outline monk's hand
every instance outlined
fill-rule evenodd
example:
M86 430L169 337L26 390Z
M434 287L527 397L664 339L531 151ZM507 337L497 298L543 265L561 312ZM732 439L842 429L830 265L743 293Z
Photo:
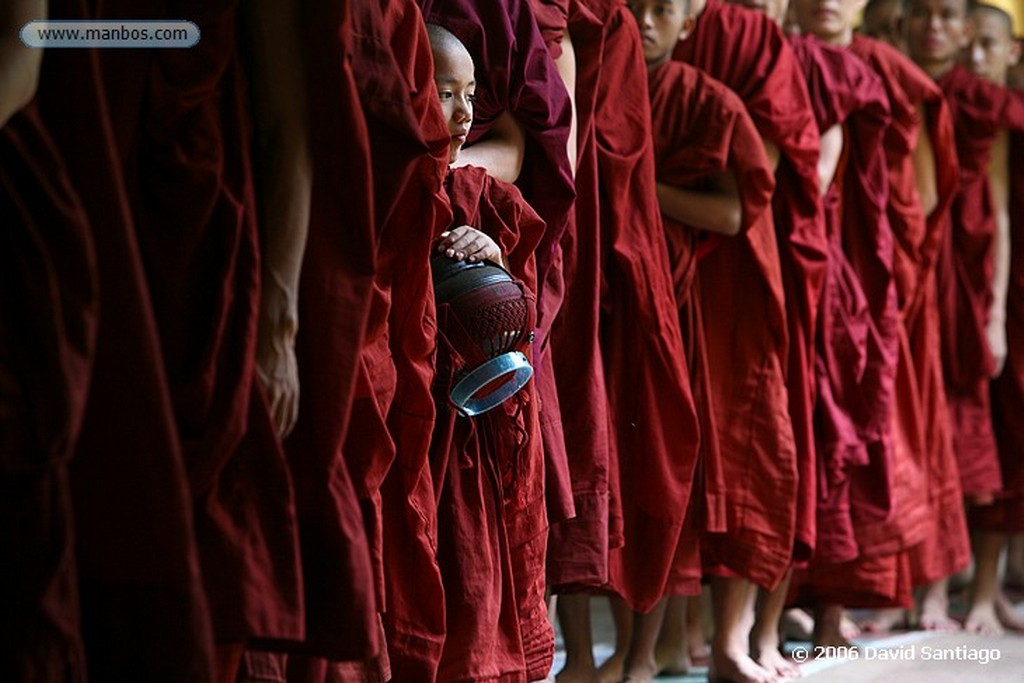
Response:
M453 259L473 263L485 260L489 260L495 263L502 263L500 248L487 234L469 226L461 226L443 233L437 247L438 251Z
M297 308L274 279L265 277L260 313L256 359L256 369L267 395L271 417L282 439L288 436L297 422L299 401L299 385L297 363L295 352L295 339L297 331Z
M1007 357L1008 350L1007 345L1006 326L1004 321L993 315L986 327L986 334L989 349L994 361L993 378L998 377L1001 373Z

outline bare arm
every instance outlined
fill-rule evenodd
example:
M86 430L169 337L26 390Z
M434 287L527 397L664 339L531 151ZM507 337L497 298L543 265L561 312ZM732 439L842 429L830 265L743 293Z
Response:
M4 126L11 117L28 103L34 96L37 88L43 51L37 48L29 48L22 44L19 34L20 29L30 20L47 18L48 1L44 0L5 0L0 6L0 129Z
M1011 267L1011 224L1008 203L1009 198L1008 187L1008 137L1005 130L1000 132L994 147L990 162L989 173L996 212L996 232L994 237L993 252L994 267L992 285L993 300L989 313L989 319L986 331L989 347L996 364L994 377L1001 373L1007 354L1006 321L1006 309Z
M729 173L723 173L716 177L711 190L699 191L678 188L661 182L657 183L657 194L660 207L663 213L673 219L694 228L729 236L738 234L742 225L742 207L733 175Z
M919 118L922 123L912 155L915 174L915 180L924 215L929 215L938 204L937 180L934 154L929 136L926 129L927 113L920 104L918 110Z
M486 137L470 146L463 148L453 166L459 167L469 165L482 167L492 176L506 182L514 183L522 168L525 151L525 134L522 126L509 111L504 111L492 126Z
M818 168L818 172L821 196L825 194L832 183L843 151L844 139L842 127L837 124L822 133L820 140L820 154Z
M299 386L294 346L298 325L298 287L309 222L312 176L307 126L305 80L296 1L255 0L242 5L246 10L244 27L248 37L248 59L255 131L255 162L260 171L257 192L264 237L263 276L257 357L258 370L266 386L273 419L282 437L291 431L297 418Z
M565 29L561 43L562 53L555 62L556 66L569 95L572 112L572 120L567 147L567 153L574 177L578 160L577 139L576 81L577 69L574 47L569 32Z

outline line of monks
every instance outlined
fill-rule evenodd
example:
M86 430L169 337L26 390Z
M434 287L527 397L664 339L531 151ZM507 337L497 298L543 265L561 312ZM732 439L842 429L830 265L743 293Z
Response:
M1010 537L1024 533L1024 191L1023 8L1014 0L872 0L855 32L863 0L645 0L131 0L6 0L0 10L0 681L524 682L549 679L555 647L552 595L567 654L558 682L646 681L709 655L711 680L768 683L800 674L779 650L785 608L800 607L816 645L848 644L845 608L878 608L872 628L900 625L918 598L913 624L938 630L961 627L948 614L948 580L974 563L966 630L1024 629L999 584L999 558ZM476 418L458 413L448 394L461 369L445 334L454 313L433 296L431 257L501 264L531 296L536 324L526 349L534 379L509 401ZM189 50L29 50L16 37L27 20L52 19L190 19L201 29L200 44ZM595 667L589 611L593 595L611 597L617 635L615 656ZM696 597L709 584L714 628L708 655Z

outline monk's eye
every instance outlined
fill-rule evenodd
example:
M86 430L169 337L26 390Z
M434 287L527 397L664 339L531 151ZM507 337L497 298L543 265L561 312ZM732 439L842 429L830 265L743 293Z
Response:
M453 93L449 91L441 91L440 93L439 91L439 96L442 101L449 100L453 97Z

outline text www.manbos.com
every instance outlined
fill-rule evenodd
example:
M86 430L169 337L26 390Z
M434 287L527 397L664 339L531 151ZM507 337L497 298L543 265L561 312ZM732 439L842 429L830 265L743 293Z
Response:
M21 41L28 47L51 48L186 48L195 46L199 42L200 32L196 24L186 20L164 21L49 21L38 20L29 22L20 30Z

